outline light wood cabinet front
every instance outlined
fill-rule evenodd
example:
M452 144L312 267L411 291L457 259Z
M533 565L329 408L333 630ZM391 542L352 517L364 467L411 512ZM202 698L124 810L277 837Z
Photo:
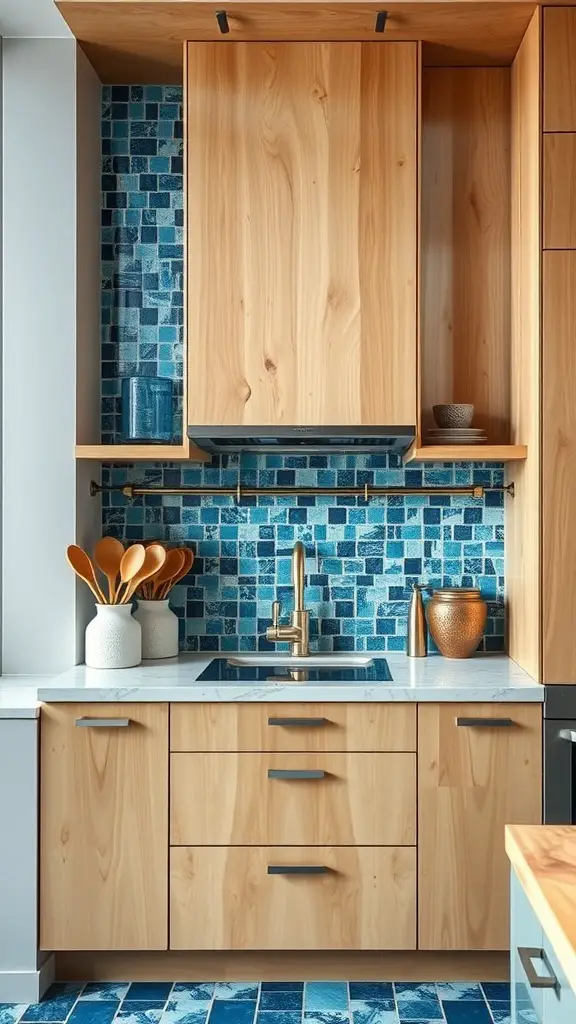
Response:
M327 846L414 845L416 840L416 754L255 754L171 754L171 844L177 846L258 845Z
M506 950L509 945L509 869L504 846L504 825L512 823L536 824L541 822L542 762L542 712L540 704L419 704L418 796L419 806L418 848L419 874L419 948L430 950ZM513 720L510 726L489 725L492 718ZM481 724L466 723L467 719L482 719Z
M576 591L567 573L576 558L576 416L575 386L576 380L576 251L551 251L543 253L543 387L542 472L544 484L542 491L542 535L543 683L566 683L576 679L576 645L574 641L574 624L576 620Z
M170 949L234 949L241 950L324 949L414 949L416 945L416 852L414 848L369 848L242 847L180 848L171 849L171 880ZM273 874L269 871L291 869L319 869L323 873Z
M543 135L544 202L543 200L543 245L545 249L576 249L576 133L556 133Z
M168 798L168 705L152 703L120 704L45 704L41 713L40 948L52 950L159 950L167 948Z
M410 425L416 423L416 313L418 44L414 43L301 43L220 42L187 44L187 156L189 423L193 425Z
M543 132L576 132L576 6L544 6L543 14Z
M174 752L214 751L295 752L348 751L387 752L416 751L416 705L388 703L280 703L241 703L171 704L170 749Z

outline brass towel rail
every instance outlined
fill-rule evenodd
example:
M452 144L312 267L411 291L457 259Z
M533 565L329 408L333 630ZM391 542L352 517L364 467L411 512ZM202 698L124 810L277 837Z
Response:
M185 487L150 487L134 483L128 483L121 485L103 485L91 480L90 493L92 497L103 492L120 492L130 500L138 497L151 495L212 497L225 496L234 498L239 505L244 498L261 497L291 497L348 496L357 497L367 502L376 497L423 496L441 496L483 498L485 494L499 492L514 497L514 484L495 486L473 485L456 487L380 487L367 484L360 486L323 487L289 486L263 487L244 485L239 481L235 487L211 487L207 486Z

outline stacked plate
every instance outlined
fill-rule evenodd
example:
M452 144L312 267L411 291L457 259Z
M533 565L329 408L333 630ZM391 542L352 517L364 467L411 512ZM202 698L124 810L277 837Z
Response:
M429 429L427 439L429 443L437 445L478 445L487 443L487 436L484 430L480 428L441 428L438 427Z

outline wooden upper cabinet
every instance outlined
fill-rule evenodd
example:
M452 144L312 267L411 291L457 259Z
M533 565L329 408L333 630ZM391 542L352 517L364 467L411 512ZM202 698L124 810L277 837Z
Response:
M550 251L543 254L543 359L542 374L543 388L542 474L544 485L542 491L542 571L543 637L543 683L568 683L576 680L576 646L574 642L574 626L576 615L576 594L572 585L567 585L567 567L574 565L576 549L576 251Z
M416 43L240 43L189 43L186 72L188 273L189 423L195 425L412 425L416 419L416 312L418 48Z
M543 99L543 132L569 132L576 131L576 7L559 7L544 7L543 22L544 26L543 77L544 94Z
M564 132L543 135L543 161L544 183L543 214L543 248L548 249L576 249L576 134Z
M168 705L164 704L83 704L44 705L41 712L40 948L54 950L159 950L167 948L168 889Z
M510 823L539 824L541 819L542 757L542 709L540 704L430 704L418 705L418 772L419 948L426 950L496 950L509 948L509 868L504 845L504 826ZM512 719L509 726L491 724L490 719Z

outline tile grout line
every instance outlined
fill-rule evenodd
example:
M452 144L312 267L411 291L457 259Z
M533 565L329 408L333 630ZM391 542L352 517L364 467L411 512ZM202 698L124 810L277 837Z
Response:
M256 1024L258 1019L258 1015L260 1010L260 1005L262 993L262 983L259 981L258 986L257 996L254 1015L252 1024Z

